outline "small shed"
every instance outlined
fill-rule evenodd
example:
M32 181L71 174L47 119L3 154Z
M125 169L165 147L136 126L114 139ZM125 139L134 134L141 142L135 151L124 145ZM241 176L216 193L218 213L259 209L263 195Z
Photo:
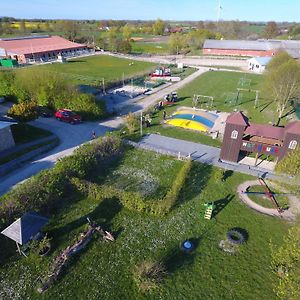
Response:
M44 226L48 223L48 219L34 212L28 212L18 219L13 223L2 231L1 233L16 242L18 248L19 250L19 245L23 245L27 243L35 237Z
M256 73L262 73L265 71L267 64L271 61L272 57L254 57L248 60L248 69Z

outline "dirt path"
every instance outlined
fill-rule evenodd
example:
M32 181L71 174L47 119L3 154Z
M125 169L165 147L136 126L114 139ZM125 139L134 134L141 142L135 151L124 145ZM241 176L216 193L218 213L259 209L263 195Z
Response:
M271 209L263 207L259 205L250 199L248 195L243 193L245 191L251 186L256 186L260 183L256 180L252 180L254 181L247 181L238 186L237 192L241 201L247 205L247 206L260 213L271 216L280 217L284 219L289 221L293 221L295 220L297 215L300 214L300 202L298 198L294 196L288 196L289 202L290 205L288 209L283 211L283 213L279 213L277 209Z

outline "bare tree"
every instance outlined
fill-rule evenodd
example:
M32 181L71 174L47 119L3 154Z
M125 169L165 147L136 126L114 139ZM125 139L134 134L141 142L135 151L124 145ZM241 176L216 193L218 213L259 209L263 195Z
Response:
M274 68L270 69L265 76L265 80L263 86L264 93L269 97L275 100L277 107L278 116L278 120L277 125L279 125L280 121L289 105L291 100L298 99L300 95L300 67L298 63L293 60L289 60Z

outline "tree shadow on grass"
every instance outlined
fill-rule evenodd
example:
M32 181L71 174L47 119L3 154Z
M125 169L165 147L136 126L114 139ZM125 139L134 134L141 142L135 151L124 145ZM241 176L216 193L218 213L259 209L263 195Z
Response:
M273 102L273 101L274 100L270 101L262 105L260 105L260 111L258 112L262 112L270 106Z
M181 203L188 201L199 195L203 190L206 186L210 178L212 171L212 166L207 164L203 164L198 162L193 162L191 170L186 179L186 181L184 187L183 187L179 196L178 202L176 206L180 204Z
M212 218L216 217L234 198L234 195L229 194L224 198L220 199L214 202L215 207L212 214Z
M167 255L164 261L165 267L166 265L167 272L172 274L173 273L182 268L185 268L190 266L194 264L195 259L196 255L196 250L198 247L200 242L200 238L192 238L187 240L191 241L194 247L193 251L189 252L186 252L181 249L179 244L178 248L172 249L172 251L170 251L169 255Z
M110 199L106 199L99 203L99 204L92 212L88 213L73 221L61 227L50 230L48 232L49 237L53 238L53 244L54 248L58 247L63 240L65 236L69 234L78 228L88 223L86 218L90 218L90 219L103 227L104 230L108 230L110 226L112 219L119 213L122 208L121 203L115 197Z

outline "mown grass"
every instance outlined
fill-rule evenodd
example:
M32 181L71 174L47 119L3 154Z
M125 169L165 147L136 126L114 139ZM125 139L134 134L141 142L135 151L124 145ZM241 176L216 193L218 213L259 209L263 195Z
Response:
M132 47L132 51L130 51L134 54L167 54L168 52L168 44L166 43L159 43L141 42L135 42L131 43Z
M155 64L144 62L135 61L104 55L97 55L89 57L85 57L69 60L68 62L63 64L59 63L49 64L51 65L35 66L36 67L51 72L55 72L63 74L73 82L79 84L95 84L102 85L102 78L104 78L106 84L117 81L121 81L123 77L123 72L125 78L136 75L140 75L146 73L156 66Z
M142 214L122 208L117 199L107 199L98 204L95 199L87 198L75 193L62 200L62 209L56 214L52 216L46 229L52 240L53 250L50 256L42 259L33 257L26 258L16 255L14 243L3 237L0 238L1 244L6 249L5 255L9 257L0 268L0 297L14 299L60 299L200 299L276 299L272 289L275 282L275 276L270 268L271 259L269 248L270 238L275 244L280 244L288 226L282 220L261 215L254 212L239 201L236 195L236 189L239 184L251 177L240 174L234 174L222 183L214 181L215 167L194 163L188 181L181 194L177 207L168 215L162 218ZM113 243L106 243L98 239L94 238L87 248L71 260L60 279L41 298L36 291L39 282L38 277L48 270L48 264L63 249L74 242L78 236L85 228L87 215L106 229L113 231L117 241ZM133 267L145 259L163 262L167 268L168 274L158 289L148 294L142 294L134 282L132 272ZM150 169L162 182L167 175L161 165L166 158L153 159L153 154L148 152L142 153L138 150L131 150L114 168L136 168L140 170ZM239 247L239 251L234 256L224 252L218 248L219 242L224 239L228 230L234 227L241 227L248 231L249 239L245 244ZM204 202L214 201L217 206L212 220L204 220ZM185 254L180 250L180 244L186 239L191 239L196 247L193 253ZM171 168L169 176L173 179L175 170ZM113 170L107 173L108 177ZM139 157L137 162L134 157Z

